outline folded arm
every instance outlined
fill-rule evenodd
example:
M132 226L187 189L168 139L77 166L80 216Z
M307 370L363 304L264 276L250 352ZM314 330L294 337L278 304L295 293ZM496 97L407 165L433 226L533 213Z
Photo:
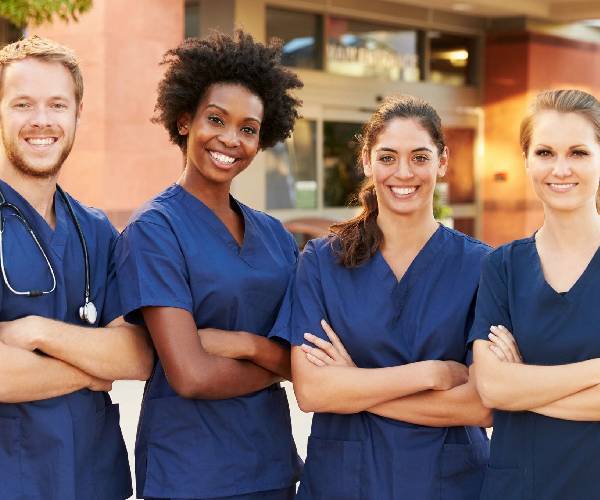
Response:
M19 403L46 399L71 393L84 388L101 391L108 391L111 387L111 382L94 377L62 361L38 354L21 348L10 346L0 342L0 402L7 403Z
M600 385L596 385L543 406L531 409L531 411L536 413L555 418L567 420L580 421L600 421Z
M11 345L32 351L37 350L76 367L96 377L109 380L128 379L146 380L150 375L153 364L153 352L147 332L141 327L128 324L121 318L117 318L104 328L90 328L36 316L28 316L20 319L0 324L0 340Z
M241 331L228 331L210 328L198 330L204 350L211 354L232 359L247 360L272 372L287 380L291 380L291 369L290 350L263 336Z
M193 316L186 310L169 307L143 307L142 313L170 385L181 397L197 399L225 399L251 393L269 386L281 380L279 376L249 361L226 358L210 354L203 348Z
M532 410L549 404L600 384L600 359L594 359L576 363L562 365L548 366L526 365L516 360L510 361L501 360L491 347L496 347L495 343L482 340L476 340L473 347L475 368L477 383L477 388L484 404L488 407L511 411Z

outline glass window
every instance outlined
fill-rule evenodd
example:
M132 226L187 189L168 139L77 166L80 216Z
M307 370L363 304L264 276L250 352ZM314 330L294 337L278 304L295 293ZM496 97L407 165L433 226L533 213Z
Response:
M476 38L468 37L438 32L429 32L428 36L430 52L430 80L436 83L450 84L459 86L476 84L476 71L475 67L476 47Z
M272 148L265 150L267 210L296 208L307 209L317 209L318 197L316 175L316 122L300 118L296 123L292 137L284 142L279 143Z
M19 40L23 37L23 32L18 28L7 20L0 17L0 47L15 42Z
M284 43L283 48L282 62L287 66L314 69L323 69L323 50L322 46L323 32L323 17L317 14L290 11L276 8L267 7L266 17L267 21L267 39L274 37L281 39Z
M357 205L356 195L360 189L360 185L364 177L362 170L358 163L357 156L358 144L355 136L360 133L361 124L357 123L333 122L324 122L324 129L324 203L326 207L334 207L353 206Z
M185 19L185 38L194 37L198 37L200 34L200 4L199 0L186 0L185 5L185 11L184 15Z
M418 48L418 32L414 30L383 26L378 24L336 17L327 17L327 70L333 73L351 76L384 77L392 80L413 81L419 80Z

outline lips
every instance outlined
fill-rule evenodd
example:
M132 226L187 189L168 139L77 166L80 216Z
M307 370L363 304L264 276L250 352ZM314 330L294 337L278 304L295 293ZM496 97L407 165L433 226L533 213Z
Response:
M553 192L562 193L568 192L577 186L577 183L548 183L547 185Z

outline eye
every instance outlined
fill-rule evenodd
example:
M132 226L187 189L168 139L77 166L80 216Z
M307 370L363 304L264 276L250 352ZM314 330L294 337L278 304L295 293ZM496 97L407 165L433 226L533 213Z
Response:
M26 109L30 107L29 103L25 102L18 102L14 104L13 107L19 109Z
M581 158L584 157L588 156L589 154L587 151L583 150L573 150L572 153L573 156Z
M215 115L210 115L209 117L208 115L208 120L217 125L223 125L224 123L222 119L219 116Z
M246 126L241 129L245 134L252 135L256 135L257 133L257 129L253 128L255 127Z
M380 157L379 156L378 161L388 164L394 162L395 159L394 156L390 155L384 155Z
M429 161L430 159L428 156L424 155L416 155L413 157L413 161L417 163L425 163Z
M537 149L534 154L539 157L544 158L548 158L552 156L552 152L548 149Z
M54 109L63 110L63 109L67 109L67 105L63 103L55 103L51 105Z

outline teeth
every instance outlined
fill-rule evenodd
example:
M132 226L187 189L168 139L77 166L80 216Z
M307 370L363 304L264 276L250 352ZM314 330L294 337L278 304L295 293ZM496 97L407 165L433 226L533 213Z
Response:
M397 195L407 195L411 194L416 191L417 188L414 186L410 187L391 187L392 192Z
M236 159L232 157L225 155L221 153L211 151L210 154L214 159L222 163L225 163L229 164L233 163Z
M562 184L550 183L549 185L553 190L562 191L566 191L576 186L576 184L572 183L566 184Z
M27 139L27 142L33 145L50 145L54 143L56 139L52 138L31 138Z

